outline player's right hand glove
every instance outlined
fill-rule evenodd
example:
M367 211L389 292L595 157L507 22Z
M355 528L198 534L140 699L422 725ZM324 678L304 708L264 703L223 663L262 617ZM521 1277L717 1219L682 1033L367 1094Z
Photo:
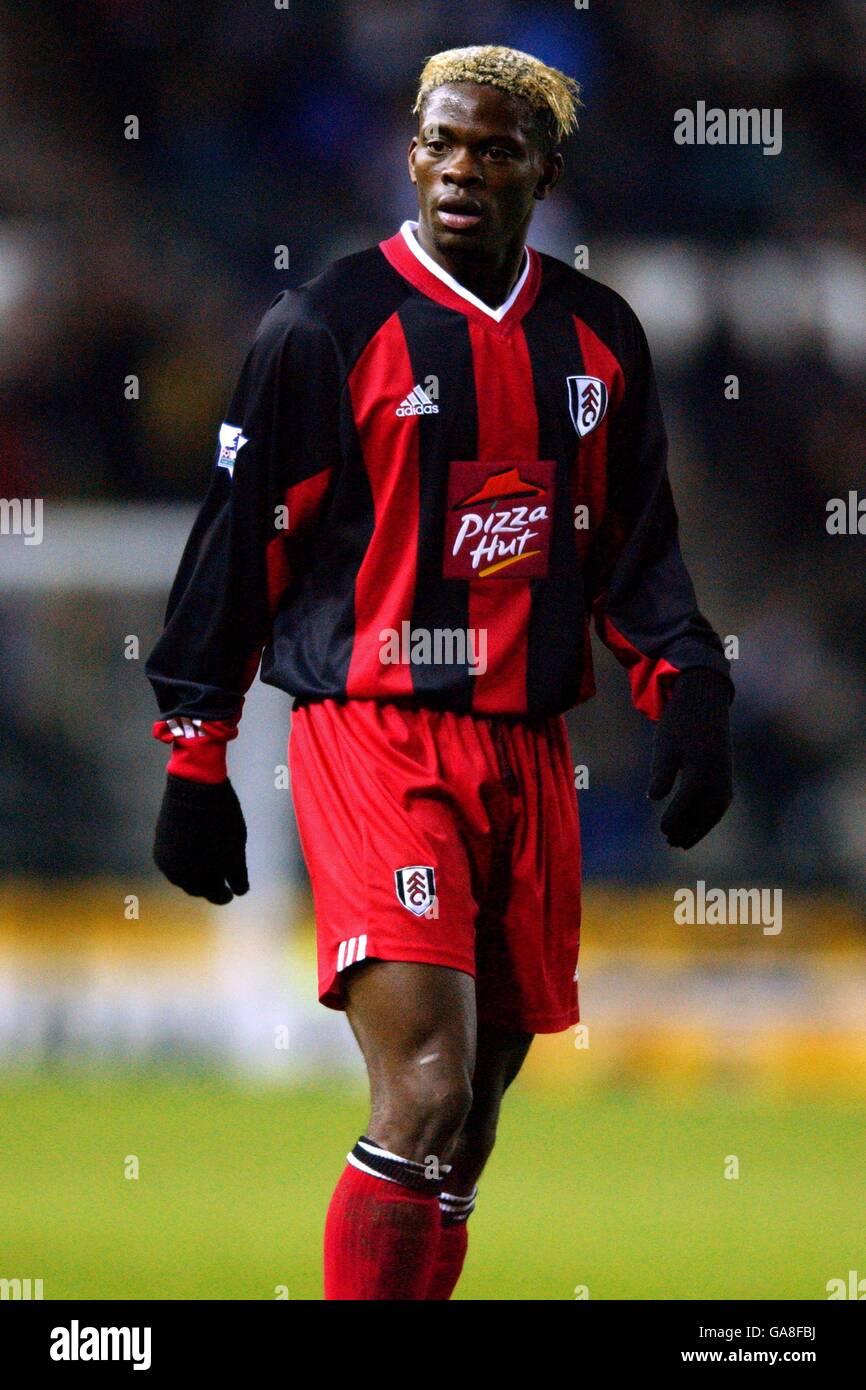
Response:
M203 897L215 904L226 904L249 889L245 856L246 828L239 801L229 780L214 784L199 783L169 773L155 832L154 857L156 864L168 880L191 895Z

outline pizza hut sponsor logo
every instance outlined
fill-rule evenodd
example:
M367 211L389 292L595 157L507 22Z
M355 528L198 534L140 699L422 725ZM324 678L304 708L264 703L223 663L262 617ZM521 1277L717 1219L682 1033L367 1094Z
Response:
M555 461L501 462L460 461L451 463L449 476L443 577L459 579L516 578L539 578L547 575L555 483Z

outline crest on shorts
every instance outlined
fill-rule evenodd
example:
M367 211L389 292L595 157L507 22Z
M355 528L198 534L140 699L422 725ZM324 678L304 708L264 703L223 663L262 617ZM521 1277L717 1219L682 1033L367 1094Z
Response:
M420 917L432 907L436 893L434 869L429 866L409 865L395 871L395 885L398 898L402 905L414 915Z
M570 414L576 431L582 437L592 431L605 415L608 402L608 391L605 382L596 377L575 375L567 377Z

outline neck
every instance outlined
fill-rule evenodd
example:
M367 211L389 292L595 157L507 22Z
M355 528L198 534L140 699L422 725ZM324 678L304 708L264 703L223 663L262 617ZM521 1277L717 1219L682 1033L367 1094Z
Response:
M513 289L523 266L525 250L525 228L516 236L513 241L497 252L480 255L472 246L462 255L447 254L438 247L429 228L420 218L416 234L419 243L431 259L480 300L494 309L503 304Z

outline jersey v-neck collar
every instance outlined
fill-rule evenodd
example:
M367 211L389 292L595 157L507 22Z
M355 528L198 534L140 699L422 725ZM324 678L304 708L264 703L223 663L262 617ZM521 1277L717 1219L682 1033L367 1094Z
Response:
M537 253L529 247L525 248L524 265L515 285L504 304L494 309L484 303L435 262L421 246L414 233L418 223L407 220L396 234L380 244L380 248L394 269L424 294L447 307L464 313L471 319L499 334L508 333L530 308L537 295L541 277L540 260Z
M418 223L408 220L401 225L400 232L409 248L427 270L438 278L453 291L496 321L501 322L517 298L526 281L529 271L529 255L525 249L521 272L508 298L497 309L488 305L461 284L442 267L424 250L416 236Z

